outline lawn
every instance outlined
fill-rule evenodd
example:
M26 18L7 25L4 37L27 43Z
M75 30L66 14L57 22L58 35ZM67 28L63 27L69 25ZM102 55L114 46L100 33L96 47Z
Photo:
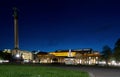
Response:
M77 71L75 71L64 69L50 67L44 66L29 65L0 65L0 77L89 77L88 73L86 72L80 71L75 70Z

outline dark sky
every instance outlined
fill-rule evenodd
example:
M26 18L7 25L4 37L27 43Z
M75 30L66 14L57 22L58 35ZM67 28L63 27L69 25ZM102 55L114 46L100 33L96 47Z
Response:
M120 36L120 2L107 0L47 0L49 1L43 0L15 0L0 0L0 49L6 49L4 48L13 49L14 47L14 36L13 13L13 9L12 9L15 5L19 10L19 35L20 49L24 50L28 50L32 51L32 50L53 51L59 49L71 49L88 48L92 48L95 50L101 51L104 45L109 45L112 49L114 46L114 44Z

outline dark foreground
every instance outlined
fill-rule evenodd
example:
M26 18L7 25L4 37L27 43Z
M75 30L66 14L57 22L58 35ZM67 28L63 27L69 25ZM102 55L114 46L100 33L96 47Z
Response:
M76 70L76 71L65 69L59 68L55 68L51 66L45 65L44 66L39 64L20 64L16 63L18 64L1 64L0 67L0 77L89 77L89 74L87 72L81 71Z
M64 65L66 66L62 65L61 66L57 65L53 65L55 66L51 65L53 67L61 68L74 70L78 70L82 71L80 70L85 71L90 72L88 73L92 76L90 77L120 77L120 67L110 67L96 66L82 66L84 65L73 66L69 65L71 66L66 65L68 66Z
M120 77L120 67L110 67L96 66L92 66L78 65L71 65L57 64L23 64L27 66L27 65L38 66L54 67L53 68L55 67L56 68L60 68L74 70L82 71L86 71L90 73L92 77ZM20 65L22 64L18 64L16 65Z
M92 76L90 77L120 77L120 67L113 67L99 66L94 66L80 65L71 65L57 64L41 64L41 66L47 66L59 68L68 69L73 70L86 71Z

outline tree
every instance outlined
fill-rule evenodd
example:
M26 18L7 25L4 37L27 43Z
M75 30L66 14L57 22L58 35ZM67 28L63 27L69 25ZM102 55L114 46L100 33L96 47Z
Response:
M3 54L2 50L0 50L0 59L3 59L4 57L4 52Z
M4 59L7 60L11 61L12 57L11 53L4 52Z
M114 57L116 61L116 62L120 61L120 38L116 41L114 49Z
M112 52L111 48L107 45L106 44L103 48L102 54L102 58L106 61L107 66L108 66L108 62L109 62L112 56Z
M7 53L7 52L0 51L0 58L2 59L11 61L12 58L11 53Z

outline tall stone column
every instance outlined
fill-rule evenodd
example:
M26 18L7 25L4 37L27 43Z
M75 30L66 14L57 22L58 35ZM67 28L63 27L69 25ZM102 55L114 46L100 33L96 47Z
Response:
M15 49L19 49L19 40L18 27L18 19L17 8L13 8L14 12L14 16L13 14L14 18L14 47Z
M14 12L13 16L14 18L14 49L12 51L13 60L15 61L19 61L19 63L22 58L21 57L21 53L22 53L19 49L19 39L18 26L18 9L17 8L13 8Z

